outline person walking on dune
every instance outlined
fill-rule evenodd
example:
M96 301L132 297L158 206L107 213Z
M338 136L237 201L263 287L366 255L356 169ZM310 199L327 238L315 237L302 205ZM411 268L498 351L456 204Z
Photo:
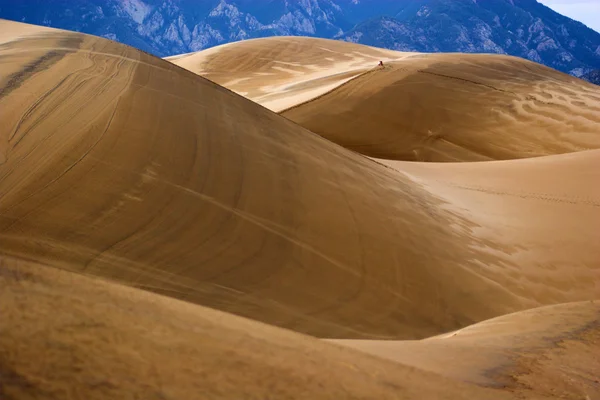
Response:
M384 66L383 61L379 61L379 62L378 66L382 68L384 68Z

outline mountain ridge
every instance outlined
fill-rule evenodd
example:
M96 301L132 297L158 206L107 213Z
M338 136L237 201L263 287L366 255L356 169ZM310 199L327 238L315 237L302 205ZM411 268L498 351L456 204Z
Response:
M395 50L434 52L498 53L519 56L580 77L600 67L600 34L580 23L557 13L534 0L491 0L484 2L469 0L410 0L399 4L389 1L361 0L301 0L297 1L277 0L206 0L199 2L188 0L81 0L75 8L72 2L60 0L51 3L35 0L17 4L9 0L0 0L0 18L88 33L124 43L161 57L197 51L233 41L270 36L306 36L331 38Z

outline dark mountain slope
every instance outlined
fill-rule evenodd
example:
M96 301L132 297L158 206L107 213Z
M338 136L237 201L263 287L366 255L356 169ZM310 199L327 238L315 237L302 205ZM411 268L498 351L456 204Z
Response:
M252 38L279 35L294 35L333 38L392 49L432 52L488 52L520 56L578 76L600 67L600 34L575 21L561 15L533 0L405 0L401 2L389 0L148 0L99 0L57 1L28 0L24 1L0 0L0 18L89 33L125 43L159 56L165 56L196 51L224 43Z

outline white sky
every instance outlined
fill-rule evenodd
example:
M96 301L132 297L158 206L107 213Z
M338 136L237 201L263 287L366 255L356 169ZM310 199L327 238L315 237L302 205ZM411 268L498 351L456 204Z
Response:
M600 0L537 0L540 2L562 14L585 24L600 33Z

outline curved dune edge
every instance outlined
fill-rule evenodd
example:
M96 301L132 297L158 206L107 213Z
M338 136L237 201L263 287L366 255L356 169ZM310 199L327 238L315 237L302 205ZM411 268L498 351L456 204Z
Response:
M486 276L503 286L519 286L514 282L508 285L505 280L509 276L518 280L523 279L527 280L516 293L523 297L534 296L541 293L558 295L553 303L561 303L570 301L554 291L560 287L567 291L572 276L568 271L589 272L590 285L596 293L579 300L598 299L600 288L596 273L600 273L600 256L589 250L600 247L600 237L595 226L600 226L600 186L590 183L600 179L600 150L582 152L518 160L485 162L476 164L462 163L421 163L381 160L377 161L407 175L414 181L422 185L431 193L444 200L446 209L470 220L478 237L489 245L488 250L503 249L504 254L497 253L500 258L514 265L516 269L499 267L505 272L493 275L489 265L481 265L481 271L487 270Z
M397 342L365 341L324 341L170 298L29 262L2 257L0 261L0 323L3 328L0 337L0 394L7 400L30 398L47 399L78 397L93 399L136 397L147 399L236 398L274 396L293 399L415 399L420 398L457 399L514 399L595 398L600 392L597 378L600 305L590 302L552 306L497 318L445 335L421 341Z
M417 53L399 52L333 40L304 37L269 37L226 44L198 52L169 57L165 59L228 88L276 112L283 110L322 95L376 67L379 61L399 60L417 55Z
M549 181L528 195L507 197L505 188L480 191L439 185L436 177L421 177L430 168L408 163L413 170L387 167L331 143L285 119L192 73L123 45L80 34L39 28L39 33L2 45L4 97L0 98L0 153L3 158L0 168L0 253L111 280L319 337L381 339L418 339L453 330L499 315L537 306L594 298L599 294L598 214L598 157L573 154L573 164L564 168L573 186L589 188L584 201L547 201L561 196L562 188ZM533 163L516 171L507 163L506 177L517 191L527 191L527 181L546 174ZM569 176L568 170L580 171L578 165L588 165L586 172ZM17 33L21 24L4 22ZM460 171L463 178L478 172Z
M301 38L268 38L236 43L176 58L171 61L237 92L275 111L333 142L368 156L387 159L415 161L478 161L526 158L600 148L600 92L596 86L530 61L508 56L471 54L428 54L389 52L384 69L376 67L378 54L370 47L330 40ZM353 54L364 56L349 73L346 57ZM278 63L293 67L289 70L276 70ZM310 77L314 70L318 71L318 79Z
M75 398L98 399L140 398L145 400L180 399L284 398L289 399L414 399L419 398L462 399L511 399L504 394L452 381L432 373L404 366L302 335L169 298L47 267L2 257L0 263L0 392L3 400Z
M403 341L336 340L332 342L360 350L384 358L432 372L460 381L470 382L486 387L497 387L523 395L527 398L546 396L556 398L579 399L594 398L600 394L600 382L594 372L600 370L600 359L596 356L600 351L600 302L590 301L549 306L515 313L479 323L454 332L419 341Z
M317 98L283 111L282 115L340 145L368 156L395 160L444 162L506 160L567 153L600 148L600 90L595 86L535 63L508 56L466 54L430 54L425 57L407 59L390 63L383 69L373 70Z

